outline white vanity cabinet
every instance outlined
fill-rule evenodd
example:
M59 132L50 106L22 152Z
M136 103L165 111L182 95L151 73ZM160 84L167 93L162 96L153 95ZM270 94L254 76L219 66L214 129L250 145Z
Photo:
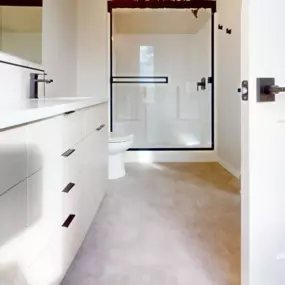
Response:
M0 132L0 195L1 195L8 190L26 178L27 170L27 161L26 142L27 136L26 131L26 127L20 127L16 128L8 129L7 130Z
M27 124L23 126L1 131L0 136L0 160L1 164L0 177L0 284L5 279L5 285L59 285L73 260L85 236L105 194L107 179L108 143L108 107L107 102L78 110L72 110L55 117ZM9 145L12 151L6 154L5 150ZM10 172L16 167L14 175Z

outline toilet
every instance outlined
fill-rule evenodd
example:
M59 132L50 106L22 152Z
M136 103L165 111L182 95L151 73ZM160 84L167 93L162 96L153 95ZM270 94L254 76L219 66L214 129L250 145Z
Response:
M110 133L109 138L108 146L109 154L109 174L108 176L110 180L112 180L120 178L125 176L126 175L125 168L125 164L124 160L125 152L131 147L133 143L134 137L133 135L128 135L128 136L116 133Z

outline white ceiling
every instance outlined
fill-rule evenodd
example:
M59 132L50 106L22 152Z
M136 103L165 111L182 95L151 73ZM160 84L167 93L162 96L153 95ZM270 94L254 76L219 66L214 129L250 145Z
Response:
M2 6L0 9L0 23L2 31L9 32L27 32L42 33L42 7L16 7Z
M195 34L204 27L211 17L211 11L203 9L199 10L198 19L196 19L191 10L165 9L117 9L113 10L114 16L114 27L116 33L131 34Z

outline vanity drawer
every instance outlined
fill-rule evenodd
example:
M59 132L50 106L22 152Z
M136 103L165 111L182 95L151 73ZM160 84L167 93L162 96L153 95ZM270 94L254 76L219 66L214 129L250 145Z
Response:
M27 159L26 136L26 127L24 126L0 132L0 182L0 195L17 184L25 179L27 175Z
M61 130L62 120L63 120L62 116L58 116L53 118L33 123L27 125L27 138L28 160L28 176L47 166L52 163L54 159L58 158L61 154L62 146Z
M0 263L0 285L28 285L26 282L25 274L23 272L22 268L21 268L18 266L11 266L11 263L3 262L5 263Z
M74 180L74 182L68 183L61 193L61 203L62 211L61 218L65 218L68 214L72 212L77 211L80 200L84 192L84 183L83 179L79 176L78 175L78 179Z
M27 281L29 285L58 285L62 280L73 260L83 240L84 236L80 230L80 226L82 222L82 217L77 213L72 213L67 216L63 223L58 229L56 233L47 246L43 251L35 262L28 268L26 276L27 276Z
M97 204L98 208L105 194L106 188L105 181L107 181L107 170L108 148L108 143L107 139L108 135L107 128L99 132L96 131L94 132L86 138L85 159L87 167L85 172L86 190L88 192L89 200L93 200L93 203Z
M77 182L78 176L82 173L83 173L85 167L84 148L84 141L82 141L61 155L61 164L62 180L65 184L70 182L74 182L75 184L75 179Z
M91 134L92 132L101 127L105 124L105 128L108 128L108 104L106 103L104 103L93 107L91 107L86 109L86 131L87 135Z
M62 158L62 169L64 185L61 190L61 198L62 212L63 216L77 208L80 198L82 194L85 189L84 184L85 183L84 176L85 171L86 167L86 157L84 156L86 147L85 140L84 140L79 143L73 148L74 152L70 156Z
M19 184L5 193L0 197L0 229L1 227L0 236L0 248L8 243L12 242L12 240L16 238L25 231L27 223L27 184L25 180Z
M43 169L27 179L27 228L23 240L23 247L21 256L24 264L29 265L36 259L39 254L46 246L56 230L57 226L62 220L61 198L62 182L61 183L60 167L55 163L53 167Z
M63 152L71 148L75 145L82 140L83 140L86 135L85 118L85 109L81 110L77 110L76 112L68 113L64 115L63 116L63 122L61 130L62 138L63 141L62 146L62 150Z

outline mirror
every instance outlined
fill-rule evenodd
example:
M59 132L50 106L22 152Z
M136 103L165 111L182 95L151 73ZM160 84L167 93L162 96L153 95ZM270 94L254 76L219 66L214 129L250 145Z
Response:
M0 6L0 49L1 51L21 58L27 60L37 63L42 64L42 7L28 7Z

